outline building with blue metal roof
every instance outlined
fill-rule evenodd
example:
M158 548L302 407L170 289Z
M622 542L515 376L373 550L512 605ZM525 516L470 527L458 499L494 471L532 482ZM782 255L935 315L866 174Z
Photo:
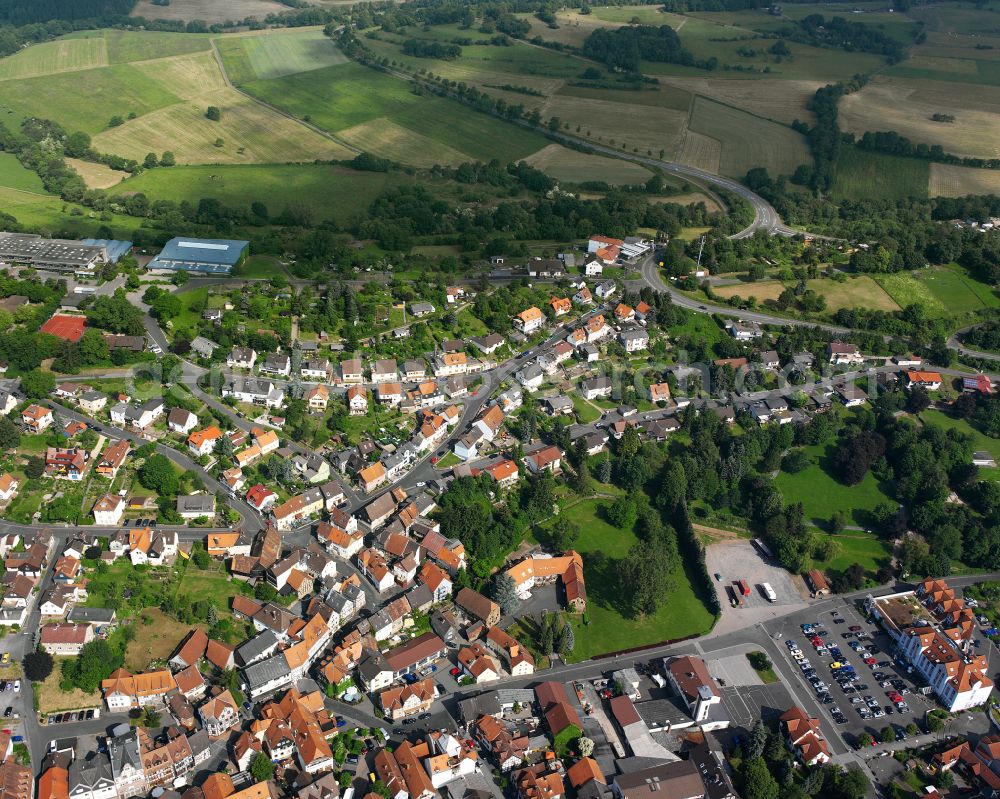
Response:
M87 238L82 240L82 244L86 245L103 247L106 252L108 262L117 263L126 254L131 250L132 242L120 240Z
M228 274L245 256L249 242L237 240L211 240L176 237L167 242L160 253L147 265L149 270L188 271L212 274Z

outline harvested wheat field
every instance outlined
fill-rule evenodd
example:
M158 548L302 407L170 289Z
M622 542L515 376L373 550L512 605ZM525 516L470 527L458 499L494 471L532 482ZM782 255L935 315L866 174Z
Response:
M637 164L617 159L579 152L556 144L551 144L524 159L528 163L560 181L570 183L580 183L590 181L600 181L612 185L626 185L643 183L653 175L649 170Z
M979 169L934 163L930 165L929 196L958 197L968 195L1000 194L1000 170Z
M692 109L690 126L692 130L718 140L722 146L719 173L733 177L742 177L752 167L765 167L773 175L791 174L798 165L811 163L812 159L803 136L789 128L698 96Z
M644 107L641 113L632 113L628 107L620 103L595 99L556 95L545 100L543 117L556 117L570 125L570 131L580 126L580 135L590 140L617 147L625 147L631 153L635 147L641 155L651 150L655 156L662 148L668 161L680 150L687 125L687 112L675 109Z
M1000 157L1000 89L977 85L956 83L928 86L928 82L879 76L859 92L845 96L840 102L840 119L843 130L859 136L868 131L896 131L917 143L941 146L945 151L961 156L990 159ZM954 117L954 122L937 122L932 119L933 114L947 114Z
M679 154L676 160L683 164L714 173L719 173L722 149L721 142L707 135L688 130L686 134Z
M129 173L113 169L104 165L73 158L65 158L66 164L82 177L88 188L99 189L104 189L112 187L128 177Z
M749 81L745 79L734 79L668 76L659 78L661 83L677 87L744 110L756 115L788 125L796 119L811 123L815 120L805 105L825 82L802 80L771 80Z
M151 19L181 20L185 21L200 20L211 23L242 20L249 16L260 18L270 14L288 11L288 6L269 0L172 0L168 6L157 6L149 0L139 0L132 12L132 16L139 16Z

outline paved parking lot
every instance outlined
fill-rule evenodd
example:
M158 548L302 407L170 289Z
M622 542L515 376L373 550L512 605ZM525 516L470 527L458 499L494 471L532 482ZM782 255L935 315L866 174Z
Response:
M721 683L719 685L735 687L764 685L762 680L750 664L745 654L737 654L710 660L707 665L711 676Z
M767 722L783 713L796 703L785 687L779 682L767 685L761 684L754 686L733 687L727 686L722 688L723 702L732 721L732 729L740 728L750 730L760 718Z
M806 599L808 595L800 578L791 574L776 564L765 559L748 540L738 540L712 544L706 548L706 562L709 573L720 576L714 582L722 609L722 616L713 631L714 636L740 630L807 606ZM746 580L752 592L749 597L743 597L745 605L732 609L726 588L738 580ZM766 581L778 596L775 602L768 602L759 586Z
M935 706L932 698L922 696L918 691L919 684L892 658L893 642L874 624L868 623L856 607L843 602L824 603L824 610L796 614L769 629L778 639L774 647L782 652L782 671L793 674L799 685L797 693L808 694L825 725L851 746L862 733L867 732L877 738L885 726L898 726L904 728L912 721L922 719L925 711ZM790 653L786 640L793 640L815 672L815 677L827 684L831 703L822 704L799 664ZM819 654L800 628L800 624L821 622L826 645L838 647L841 655ZM835 660L853 667L858 680L845 691L834 678L830 666ZM901 714L885 694L893 688L879 684L888 680L900 680L908 692L902 696L908 706ZM863 662L863 658L850 647L850 642L857 642L876 662L875 669ZM841 710L845 723L835 723L833 713L835 708ZM872 716L866 719L859 714L858 707L866 707ZM874 716L875 706L885 715ZM859 639L855 637L859 632L870 637ZM837 618L843 619L842 623L834 623ZM875 678L875 672L882 675L880 679ZM852 632L851 626L861 628Z

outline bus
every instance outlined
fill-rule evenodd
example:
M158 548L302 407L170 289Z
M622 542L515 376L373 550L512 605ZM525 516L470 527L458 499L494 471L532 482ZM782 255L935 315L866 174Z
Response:
M761 590L769 602L774 602L777 600L777 596L775 592L768 582L765 582L760 585Z
M752 543L755 545L762 554L769 558L774 559L774 554L766 544L759 538L755 538Z

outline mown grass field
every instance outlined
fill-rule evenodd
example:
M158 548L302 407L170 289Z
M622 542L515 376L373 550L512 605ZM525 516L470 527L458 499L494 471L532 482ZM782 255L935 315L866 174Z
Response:
M332 133L343 131L354 141L366 140L383 122L404 128L429 140L428 147L436 144L444 148L442 157L454 159L457 152L472 159L498 158L505 161L523 158L545 146L546 140L537 134L477 112L445 98L420 96L414 93L406 82L354 63L348 63L269 80L249 82L243 88L255 96L300 118L304 118ZM389 133L388 139L376 140L365 149L390 158L396 157L391 145L398 135ZM351 130L368 123L377 123L371 127Z
M94 135L107 128L111 117L117 115L125 118L131 113L142 115L179 102L179 98L133 66L123 64L73 72L71 79L62 73L0 81L0 110L7 107L20 117L33 116L52 119L72 131L78 130ZM143 155L151 149L145 147ZM1 69L5 60L0 60Z
M204 197L219 199L225 205L247 208L254 201L263 202L270 213L275 216L288 206L306 206L311 208L315 220L333 219L338 221L366 210L375 197L389 187L410 181L405 175L390 173L362 172L326 165L262 165L241 166L181 166L147 171L114 188L114 193L142 192L152 197L177 201L188 199L195 202Z
M923 306L926 313L931 316L944 316L954 311L948 307L926 282L917 279L914 275L907 273L898 273L889 275L879 275L876 279L879 284L895 301L899 306L904 308L913 304L919 304Z
M693 131L717 140L721 145L720 173L740 178L751 168L757 166L766 167L772 175L791 174L798 165L811 163L811 158L804 138L798 133L788 128L698 96L692 108L690 126Z
M840 149L840 154L835 171L835 179L832 194L836 199L861 197L894 200L910 197L926 197L930 171L928 162L916 159L905 158L863 151L858 148L844 145Z
M934 266L911 273L915 279L923 283L936 298L952 313L974 312L986 308L1000 308L1000 299L993 288L970 277L963 268L956 264L951 264L946 266Z
M0 209L13 216L28 229L47 235L65 235L71 237L93 237L102 225L110 226L117 238L127 238L135 228L135 218L112 214L109 221L102 220L99 213L87 208L63 201L57 197L18 189L7 188L0 183Z
M681 568L674 576L674 587L667 602L654 615L636 619L623 617L616 606L620 592L614 569L615 562L625 556L638 539L634 532L615 528L603 518L602 508L608 500L584 500L564 509L561 514L578 525L582 533L575 549L583 555L588 597L587 624L574 616L575 647L570 659L577 662L604 653L703 633L710 628L713 620L701 600L695 595L689 578Z
M105 30L84 33L102 36L107 44L109 63L124 63L144 61L207 51L211 48L210 40L207 34L194 34L148 31L134 31Z
M807 519L820 526L824 526L836 511L844 511L848 517L847 524L865 526L868 522L868 513L881 503L892 503L891 499L883 490L874 476L869 472L861 482L853 486L844 485L832 475L829 462L835 447L834 443L804 447L811 460L810 467L792 475L781 470L774 481L787 503L801 502Z
M234 36L221 37L215 41L231 80L236 84L281 77L286 75L309 71L346 62L347 58L321 29L297 29L264 35Z
M36 173L24 167L12 153L0 152L0 186L23 191L44 194L45 190L41 180Z
M23 78L73 71L79 71L108 65L108 54L104 40L100 38L86 39L72 39L64 38L38 44L24 49L6 58L0 59L0 79Z

